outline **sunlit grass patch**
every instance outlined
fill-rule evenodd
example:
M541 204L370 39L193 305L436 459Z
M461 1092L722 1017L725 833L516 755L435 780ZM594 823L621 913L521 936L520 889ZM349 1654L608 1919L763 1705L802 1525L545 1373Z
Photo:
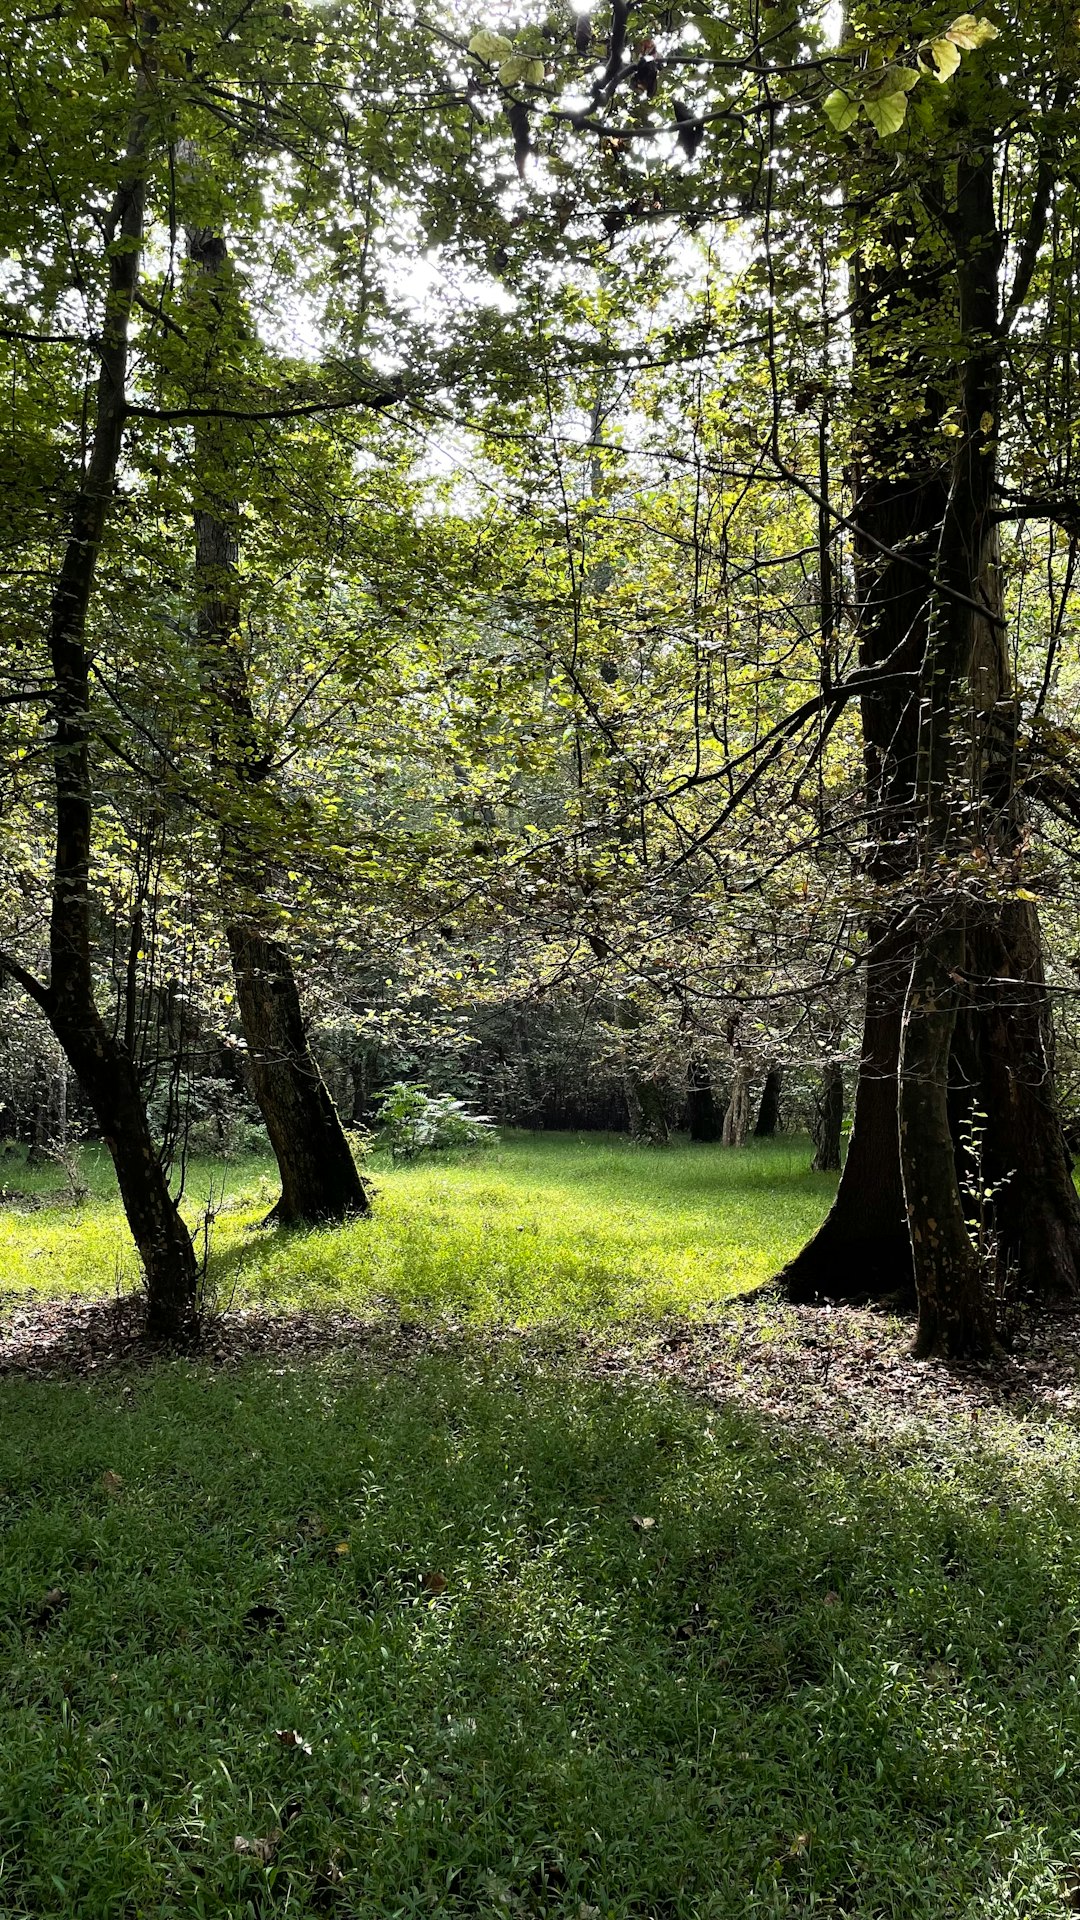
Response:
M218 1210L211 1231L210 1281L219 1299L336 1304L362 1309L391 1302L404 1313L525 1322L562 1318L596 1322L695 1311L766 1278L794 1252L820 1219L831 1191L829 1180L808 1172L809 1150L802 1140L755 1144L737 1152L707 1147L647 1148L605 1137L516 1135L483 1154L372 1169L378 1191L374 1218L327 1231L286 1233L257 1230L275 1196L272 1161L249 1160L224 1168L196 1162L188 1171L184 1213L196 1225L211 1192ZM100 1149L83 1154L90 1194L79 1204L0 1208L0 1258L5 1289L100 1292L136 1281L135 1257ZM33 1189L44 1195L61 1180L55 1168L36 1172ZM8 1174L8 1184L31 1185L20 1166Z

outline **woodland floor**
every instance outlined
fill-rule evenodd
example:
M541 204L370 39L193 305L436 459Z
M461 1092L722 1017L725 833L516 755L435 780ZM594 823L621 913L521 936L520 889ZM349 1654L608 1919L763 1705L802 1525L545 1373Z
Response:
M607 1196L626 1251L619 1182L635 1182L637 1254L655 1284L629 1314L620 1290L587 1322L559 1287L465 1288L377 1288L336 1303L289 1283L282 1297L221 1303L197 1352L178 1357L145 1346L135 1298L7 1285L0 1300L0 1913L4 1920L318 1920L811 1920L1050 1920L1080 1906L1080 1319L1018 1317L994 1364L962 1373L907 1359L911 1324L887 1312L786 1308L766 1289L734 1299L663 1286L661 1241L684 1275L699 1227L703 1160L671 1161L654 1218L638 1193L648 1157L590 1165L554 1152L537 1174L573 1213L584 1187ZM738 1237L760 1211L759 1254L828 1197L820 1182L807 1194L798 1160L765 1154L731 1181ZM464 1200L464 1241L495 1189L516 1239L516 1213L491 1164ZM729 1255L723 1236L703 1248L716 1270Z

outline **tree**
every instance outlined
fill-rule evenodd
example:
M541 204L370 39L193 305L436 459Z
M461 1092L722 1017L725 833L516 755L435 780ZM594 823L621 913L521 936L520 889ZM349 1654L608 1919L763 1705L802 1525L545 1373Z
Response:
M212 724L214 772L224 778L227 798L220 826L228 943L256 1098L278 1163L282 1191L270 1217L286 1224L335 1221L370 1212L370 1203L332 1099L309 1044L293 967L286 943L275 935L257 819L238 820L235 794L250 794L256 808L270 767L260 746L239 632L241 590L238 569L240 504L231 496L241 453L235 426L211 413L196 423L195 577L198 595L197 628L201 670L217 717ZM218 369L236 356L246 328L224 235L197 224L189 211L186 241L195 276L188 316L188 346L195 338L203 374L191 401L208 409L227 404L228 390Z
M776 9L765 32L749 13L700 19L701 46L688 53L653 22L652 50L630 54L618 9L613 10L606 65L589 77L584 104L555 105L547 124L556 153L572 130L613 140L620 154L657 135L663 89L644 82L641 62L677 61L680 86L696 70L698 106L672 99L679 147L703 172L709 140L723 151L714 209L736 197L761 234L764 323L773 409L759 455L818 504L821 533L822 710L828 729L851 698L863 702L870 820L866 1036L849 1161L831 1221L787 1276L791 1290L806 1295L828 1279L865 1286L871 1274L914 1278L921 1302L918 1350L980 1351L991 1338L991 1314L964 1218L948 1089L966 1061L985 1105L990 1154L1002 1177L1000 1258L1035 1290L1077 1288L1080 1223L1053 1096L1036 903L1024 885L1027 833L1020 764L1026 744L1007 656L995 537L1012 488L1002 472L1040 472L1022 511L1070 515L1058 490L1057 431L1049 467L1031 433L1026 359L1009 350L1022 317L1026 343L1050 311L1076 310L1071 267L1048 238L1054 205L1070 230L1077 48L1055 8L1017 10L1000 31L986 20L850 10L842 43L828 48L809 13ZM798 259L831 249L840 174L835 140L843 143L847 246L854 244L852 408L846 416L829 399L841 383L843 330L834 303L819 341L819 468L807 476L792 417L804 404L787 384L804 324L808 278ZM858 672L837 678L830 634L840 585L831 531L839 524L853 534ZM700 225L708 186L692 194L684 177L624 205L620 227L662 210ZM534 86L524 113L536 143L547 104L539 75L519 73L512 51L472 42L478 61L498 61L503 89ZM845 514L835 468L842 427L855 436L857 492ZM1022 1060L1014 1072L1002 1051L1010 1036ZM798 744L801 716L793 715L785 737Z

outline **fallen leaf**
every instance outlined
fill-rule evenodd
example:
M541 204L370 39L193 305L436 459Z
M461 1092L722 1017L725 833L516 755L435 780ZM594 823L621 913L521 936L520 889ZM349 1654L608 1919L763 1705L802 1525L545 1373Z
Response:
M342 1541L336 1545L334 1551L336 1555L341 1556L347 1555L350 1551L350 1544L346 1541Z
M39 1627L43 1627L69 1604L69 1594L58 1588L53 1588L47 1591L33 1615L33 1624Z
M824 1594L824 1604L829 1607L834 1607L840 1603L840 1596L835 1590L830 1590Z
M310 1756L312 1752L311 1744L303 1738L296 1729L275 1729L276 1739L284 1746L297 1749Z
M281 1629L285 1624L285 1617L279 1608L269 1603L261 1602L251 1606L243 1617L243 1625L250 1630Z
M281 1828L273 1827L263 1836L250 1839L239 1834L235 1837L233 1843L233 1854L252 1856L265 1865L271 1861L283 1836Z
M109 1494L116 1494L122 1490L124 1486L123 1477L111 1470L107 1470L102 1477L102 1485Z
M657 1525L655 1517L651 1516L632 1515L632 1524L635 1529L641 1532L645 1532L654 1528Z
M440 1594L445 1591L448 1585L447 1577L440 1571L433 1571L423 1574L421 1583L424 1590L435 1595Z

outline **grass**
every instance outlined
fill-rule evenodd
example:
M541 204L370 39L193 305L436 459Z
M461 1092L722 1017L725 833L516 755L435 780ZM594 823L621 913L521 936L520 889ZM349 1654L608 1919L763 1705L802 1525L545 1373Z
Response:
M858 1445L693 1400L676 1387L596 1379L541 1341L526 1348L485 1338L492 1321L636 1322L672 1309L693 1313L776 1267L821 1216L830 1183L808 1174L803 1144L656 1152L600 1140L510 1138L486 1158L380 1172L377 1218L332 1234L251 1234L274 1192L265 1162L233 1169L213 1240L216 1284L249 1299L340 1304L471 1322L450 1347L411 1354L391 1330L364 1355L266 1357L227 1371L188 1357L78 1381L0 1380L0 1920L714 1920L1060 1920L1080 1883L1080 1441L1068 1423L1011 1418ZM57 1200L57 1171L0 1161L3 1184L36 1187L45 1205L0 1210L5 1292L110 1291L130 1255L106 1161L85 1152L86 1201ZM191 1218L205 1200L214 1169L192 1169Z
M1002 1427L989 1437L858 1451L693 1403L672 1390L621 1387L485 1355L479 1334L470 1349L381 1369L340 1358L295 1367L261 1362L227 1375L187 1361L80 1385L7 1380L0 1433L0 1908L5 1920L171 1920L174 1916L373 1920L412 1916L587 1920L1059 1920L1080 1846L1080 1534L1080 1452L1070 1432Z
M252 1232L276 1196L272 1162L253 1160L220 1169L205 1161L190 1168L185 1211L194 1226L211 1187L225 1186L225 1205L212 1230L211 1280L220 1298L367 1309L392 1303L410 1317L441 1313L468 1320L610 1322L696 1312L769 1276L798 1248L826 1209L832 1182L809 1172L806 1142L758 1143L738 1152L703 1147L643 1148L618 1139L556 1136L511 1136L489 1151L426 1165L376 1166L376 1218L330 1231L289 1234ZM81 1169L90 1191L80 1208L49 1204L36 1211L0 1208L0 1270L5 1291L101 1293L136 1279L135 1257L103 1150L86 1148ZM28 1169L12 1156L0 1162L0 1181L48 1196L64 1182L57 1168Z

